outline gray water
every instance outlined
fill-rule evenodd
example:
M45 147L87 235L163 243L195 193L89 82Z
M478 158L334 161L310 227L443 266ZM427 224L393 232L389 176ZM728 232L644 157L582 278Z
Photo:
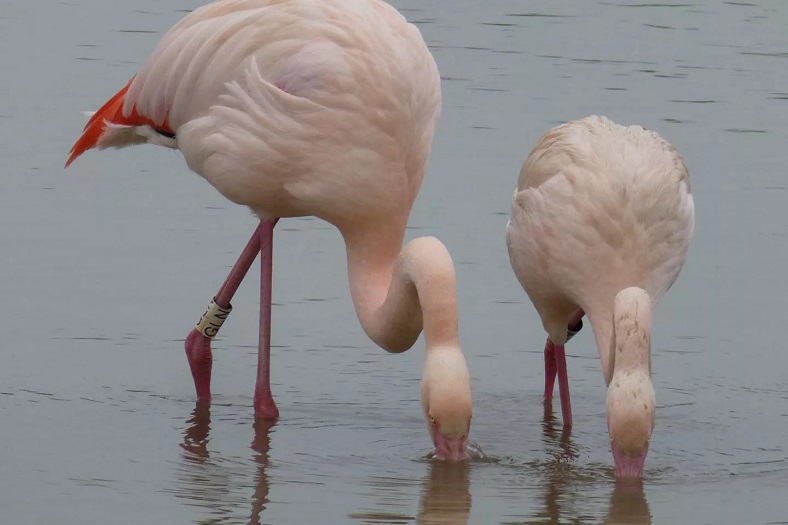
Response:
M214 404L197 407L181 342L222 280L256 224L249 212L229 203L186 167L178 153L151 146L88 154L65 173L61 167L86 118L80 112L96 108L131 77L165 30L201 2L194 0L116 2L3 0L0 6L0 287L2 291L0 355L0 524L309 524L508 524L539 523L788 524L788 358L785 327L788 250L786 171L788 164L788 4L780 0L741 2L443 1L398 0L395 5L421 29L442 71L444 104L429 171L410 221L409 237L435 234L449 246L458 268L462 342L473 376L475 413L472 437L490 458L457 467L424 459L430 449L417 396L424 344L402 355L388 355L368 341L355 318L348 291L342 242L336 230L312 218L286 220L276 229L273 388L283 418L274 426L254 426L251 404L256 363L257 279L252 274L234 300L235 312L214 344ZM591 114L603 114L623 124L641 124L662 134L679 149L690 169L697 210L696 234L684 272L657 310L652 335L657 421L643 484L616 484L605 426L605 389L591 331L585 329L568 348L575 421L571 435L563 434L541 404L543 329L509 267L503 234L517 173L532 144L552 125Z

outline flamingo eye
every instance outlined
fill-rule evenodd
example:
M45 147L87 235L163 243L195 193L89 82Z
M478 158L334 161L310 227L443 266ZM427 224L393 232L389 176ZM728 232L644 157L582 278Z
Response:
M435 418L431 415L429 415L429 419L430 423L434 425L436 422Z

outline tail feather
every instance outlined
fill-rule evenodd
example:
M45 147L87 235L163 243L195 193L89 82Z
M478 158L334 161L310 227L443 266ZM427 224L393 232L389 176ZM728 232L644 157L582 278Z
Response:
M92 115L85 126L82 134L69 152L69 157L65 165L66 168L75 160L86 151L98 145L109 124L117 126L143 126L147 125L158 131L171 135L174 134L166 120L162 125L156 125L149 118L139 115L135 107L129 116L123 116L123 109L126 95L132 81L130 82L111 98L97 111Z

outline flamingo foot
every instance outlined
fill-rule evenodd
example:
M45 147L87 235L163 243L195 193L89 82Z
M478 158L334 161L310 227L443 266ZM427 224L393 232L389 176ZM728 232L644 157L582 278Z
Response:
M210 339L193 329L187 336L185 344L185 349L194 382L198 400L205 401L210 401L211 397L211 392L210 388L212 367L212 355L210 343Z
M563 421L565 427L572 427L572 417L566 360L565 349L564 345L554 345L555 353L555 357L557 372L559 387L561 406Z

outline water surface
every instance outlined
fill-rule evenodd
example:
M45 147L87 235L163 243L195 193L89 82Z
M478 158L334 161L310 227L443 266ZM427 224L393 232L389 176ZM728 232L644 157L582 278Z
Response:
M163 32L201 2L192 0L122 3L91 0L51 3L5 0L0 8L0 182L0 233L4 331L0 349L0 516L2 523L119 524L263 523L454 524L618 523L773 524L788 522L788 358L784 338L788 220L785 174L788 163L788 7L780 0L743 2L397 1L396 6L421 28L443 76L444 106L427 177L412 216L408 236L437 235L448 245L458 267L462 340L473 376L475 413L472 437L491 459L458 466L431 461L417 393L424 344L402 355L388 355L368 341L355 318L347 287L342 239L332 227L310 218L283 221L276 231L273 387L283 417L275 426L253 425L251 404L256 360L257 280L252 275L234 300L235 312L215 343L214 404L197 406L181 344L256 224L248 212L229 203L186 167L178 153L151 147L88 154L64 174L62 164L85 119L80 112L95 108L132 76ZM604 425L605 389L590 329L581 333L568 348L576 428L568 436L541 403L543 330L510 269L503 235L517 173L532 144L552 125L591 114L603 114L623 124L639 123L662 134L679 149L690 169L697 210L697 229L687 266L656 312L652 336L657 422L643 484L616 484Z

